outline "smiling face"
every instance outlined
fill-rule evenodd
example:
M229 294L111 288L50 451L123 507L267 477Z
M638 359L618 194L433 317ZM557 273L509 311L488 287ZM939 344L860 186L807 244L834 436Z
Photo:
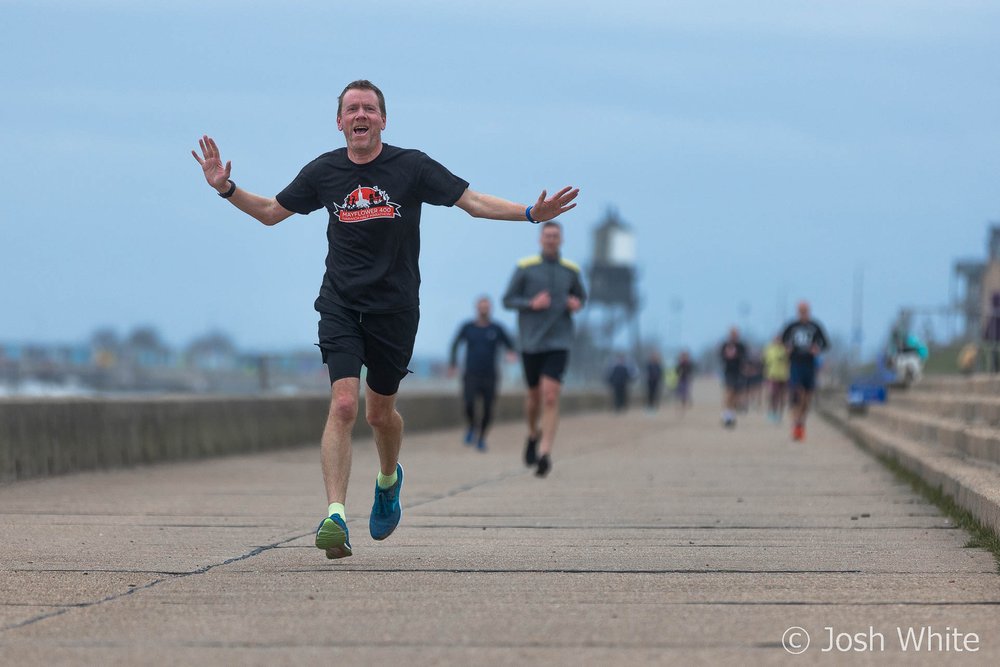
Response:
M386 117L381 113L378 97L374 91L366 89L349 89L343 96L337 118L337 128L344 133L347 143L349 157L356 162L366 162L375 158L381 150L381 132L386 128Z

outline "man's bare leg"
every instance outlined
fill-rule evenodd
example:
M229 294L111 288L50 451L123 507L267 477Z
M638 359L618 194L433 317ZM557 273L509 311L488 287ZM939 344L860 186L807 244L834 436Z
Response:
M805 425L806 417L811 403L812 393L803 389L801 392L799 402L798 423Z
M541 416L541 440L539 444L539 454L543 456L550 453L554 442L559 420L559 398L561 390L561 383L551 378L544 376L540 380Z
M799 441L803 440L805 436L804 425L810 402L811 396L811 392L807 391L801 386L796 386L794 390L795 402L793 413L793 427L792 436L793 440Z
M736 389L727 382L724 391L724 401L722 418L724 426L731 428L735 426L735 414L738 407L738 395Z
M527 466L534 466L538 459L538 442L540 435L539 421L542 413L541 386L527 387L525 399L525 416L528 432L523 459Z
M380 472L376 479L375 499L370 517L369 527L372 538L376 540L383 540L393 533L401 517L400 493L403 480L402 468L398 463L403 432L403 419L395 408L396 395L385 395L377 393L369 387L366 390L366 418L373 431L380 462Z
M541 390L540 386L527 389L525 403L525 412L529 437L534 438L538 438L539 434L539 421L542 409L541 402Z
M321 442L321 466L328 499L328 518L324 518L317 530L315 543L317 547L325 551L327 558L334 559L353 555L349 541L344 507L351 466L351 434L357 416L359 379L355 378L343 378L334 382L331 388L331 403Z
M366 419L372 428L380 463L380 469L383 475L390 476L395 473L400 454L403 429L403 419L395 407L396 395L387 396L374 392L370 387L366 387Z
M352 459L351 435L357 415L359 382L358 378L343 378L334 382L331 388L331 402L327 421L323 432L321 444L321 462L323 477L329 503L345 503Z

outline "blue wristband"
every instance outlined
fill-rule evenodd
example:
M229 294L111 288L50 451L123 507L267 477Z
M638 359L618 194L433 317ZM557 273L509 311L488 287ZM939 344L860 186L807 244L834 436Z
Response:
M528 221L534 224L538 224L539 222L531 217L531 211L534 206L528 206L525 210L525 216Z

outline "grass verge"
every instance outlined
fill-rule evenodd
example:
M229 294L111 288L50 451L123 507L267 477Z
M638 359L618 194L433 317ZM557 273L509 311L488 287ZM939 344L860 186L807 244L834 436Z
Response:
M956 526L970 533L970 538L964 547L983 549L991 553L996 561L998 574L1000 574L1000 537L993 530L979 522L973 514L956 503L953 497L943 492L941 487L933 487L917 475L902 466L896 459L873 453L862 444L858 443L867 453L872 454L900 480L909 484L913 490L940 509Z

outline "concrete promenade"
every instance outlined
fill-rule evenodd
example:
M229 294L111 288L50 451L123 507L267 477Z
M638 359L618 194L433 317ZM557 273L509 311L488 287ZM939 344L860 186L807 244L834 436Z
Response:
M703 387L697 407L680 420L672 410L579 416L563 421L550 477L539 480L519 462L524 431L519 424L499 424L484 455L462 446L458 429L414 434L404 444L403 522L394 535L381 544L369 539L366 525L377 461L371 441L357 442L348 510L354 557L328 562L312 544L312 531L325 511L316 447L26 481L0 486L0 664L375 664L434 665L753 664L999 664L1000 656L1000 579L992 554L965 547L967 536L833 428L814 417L803 445L759 414L746 415L733 432L720 428L714 387ZM802 655L789 655L781 639L791 625L806 629L813 641ZM903 652L897 632L925 633L923 649ZM827 652L829 633L850 635L840 646L868 651ZM928 651L927 626L937 634Z

